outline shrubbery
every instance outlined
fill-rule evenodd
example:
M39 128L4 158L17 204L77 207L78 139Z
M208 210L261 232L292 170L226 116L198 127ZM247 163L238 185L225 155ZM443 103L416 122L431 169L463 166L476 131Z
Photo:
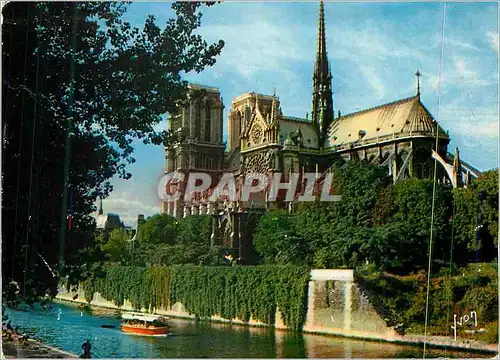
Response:
M431 277L429 300L428 328L429 334L448 336L453 335L449 324L453 324L453 317L455 313L458 318L473 311L477 312L478 326L475 330L482 328L489 330L485 335L474 334L476 338L487 340L496 339L498 335L498 327L493 327L498 320L498 282L497 269L493 264L485 263L479 263L466 266L458 269L450 276L449 269L443 269ZM425 323L427 283L427 274L423 271L416 274L404 276L397 276L368 267L359 267L356 272L356 280L367 294L378 313L385 319L388 326L403 325L399 327L403 332L422 333ZM464 327L458 329L458 333L470 328Z

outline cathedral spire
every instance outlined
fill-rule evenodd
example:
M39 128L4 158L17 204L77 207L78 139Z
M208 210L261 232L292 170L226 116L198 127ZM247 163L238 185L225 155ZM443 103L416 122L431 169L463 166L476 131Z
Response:
M328 65L326 53L326 37L325 32L324 9L324 4L322 0L320 2L320 7L318 23L317 46L316 55L315 72L315 76L318 72L325 71L324 67L328 68Z
M316 56L313 75L312 111L311 115L311 119L318 133L320 143L320 147L322 147L327 136L328 128L333 119L332 78L328 61L326 46L325 19L324 18L324 3L320 0L317 40Z

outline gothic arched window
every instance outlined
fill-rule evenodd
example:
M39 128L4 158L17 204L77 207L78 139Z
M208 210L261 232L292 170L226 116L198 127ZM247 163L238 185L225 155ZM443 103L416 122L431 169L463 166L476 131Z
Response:
M205 109L205 124L204 137L204 141L209 142L211 141L211 110L210 105L211 104L207 103Z
M195 122L195 135L194 137L198 140L200 140L201 136L200 137L201 129L201 104L199 101L196 103Z
M237 117L238 125L238 138L241 134L243 129L242 119L242 115L240 111L237 112L238 119Z
M412 163L412 176L422 179L427 179L432 177L433 173L433 163L431 153L430 151L424 148L420 148L413 152Z

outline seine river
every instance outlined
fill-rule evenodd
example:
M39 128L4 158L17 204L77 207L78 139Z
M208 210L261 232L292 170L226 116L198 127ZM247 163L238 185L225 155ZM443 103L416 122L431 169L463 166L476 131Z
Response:
M120 319L118 311L95 309L82 312L74 306L53 302L51 310L44 311L38 306L34 311L25 306L18 310L6 310L12 324L30 336L51 345L76 354L81 354L81 344L88 338L92 344L92 353L94 358L395 358L422 357L422 350L417 347L408 347L384 343L368 342L316 335L296 335L286 332L263 328L256 328L234 325L172 319L168 322L172 328L172 334L163 338L153 338L122 334L119 329ZM460 353L434 349L427 357L480 357L485 356L472 353ZM115 325L114 329L102 328L101 325Z

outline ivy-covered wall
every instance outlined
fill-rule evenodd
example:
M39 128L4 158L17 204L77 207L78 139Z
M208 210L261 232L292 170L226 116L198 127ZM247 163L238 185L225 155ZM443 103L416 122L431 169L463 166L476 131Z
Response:
M306 320L308 284L311 270L307 267L289 266L251 266L219 267L178 265L170 267L153 266L149 268L121 266L110 266L106 268L104 277L87 279L82 285L85 293L86 300L90 302L94 293L99 292L102 297L121 307L127 298L135 309L165 309L178 302L182 303L188 312L199 318L206 318L216 315L229 320L237 319L247 322L251 318L269 325L274 325L277 308L281 313L283 322L290 329L301 330Z

